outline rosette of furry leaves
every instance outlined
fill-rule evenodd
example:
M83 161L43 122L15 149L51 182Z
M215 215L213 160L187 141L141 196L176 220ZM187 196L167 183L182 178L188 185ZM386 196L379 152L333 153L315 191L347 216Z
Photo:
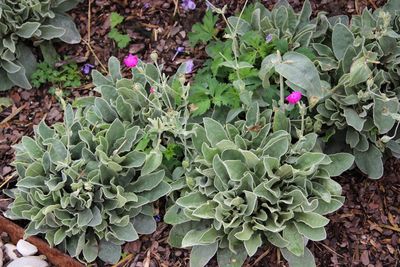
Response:
M399 157L400 153L399 135L397 131L400 119L399 91L400 81L399 77L400 71L399 65L400 53L400 32L399 17L394 11L393 6L400 6L400 1L390 1L384 8L376 10L372 13L367 9L363 11L362 15L352 16L351 26L340 20L325 21L327 32L326 36L331 36L320 43L312 44L318 56L316 62L321 73L321 77L331 84L331 98L322 100L317 109L317 120L322 122L325 133L324 140L329 141L326 147L331 151L341 151L345 149L353 153L357 167L371 178L376 179L383 175L383 159L387 156L394 156Z
M168 77L163 73L161 66L140 61L136 67L132 69L132 78L123 78L121 74L121 66L117 58L111 57L108 62L108 75L104 75L94 69L92 73L93 83L96 86L94 90L101 94L102 98L86 97L77 100L73 105L78 106L85 106L87 111L86 119L90 125L96 125L101 121L111 122L116 119L132 123L143 128L146 133L141 143L141 147L152 146L159 146L161 152L165 155L163 162L167 175L177 182L175 189L183 186L184 181L174 174L174 169L181 165L183 159L188 153L189 148L184 141L189 138L191 130L186 128L190 115L187 100L190 85L185 85L184 71L186 66L182 64L175 75Z
M36 59L32 52L30 47L24 42L28 40L35 45L40 45L42 52L45 57L53 52L49 41L57 39L67 43L74 44L80 42L80 35L72 19L65 13L77 5L81 0L21 0L17 1L11 0L4 0L0 2L0 38L2 41L0 44L0 91L7 90L14 86L18 86L29 90L31 86L29 79L36 67Z
M267 243L279 247L292 266L315 266L313 257L305 246L306 240L322 240L326 238L324 227L329 221L324 215L334 211L341 207L344 199L341 195L341 186L330 177L339 175L352 165L354 158L351 154L342 153L327 155L320 152L315 148L317 135L313 133L305 136L293 144L289 133L276 127L272 133L270 121L272 112L268 109L259 115L258 107L253 107L248 113L245 121L224 125L210 118L204 118L204 126L194 125L197 134L193 139L197 154L186 173L188 192L182 191L181 196L168 210L165 217L166 222L174 225L170 233L169 241L171 245L178 247L192 247L190 263L192 267L203 266L216 254L220 266L241 266L247 256L253 256L259 247Z
M86 97L79 99L75 102L75 106L86 106L88 110L88 119L91 124L96 124L100 121L111 122L118 118L122 121L130 122L144 127L151 124L149 131L154 131L161 133L169 131L177 135L183 130L184 121L188 119L188 114L183 113L187 111L185 99L188 93L189 87L184 85L180 75L185 67L184 63L173 77L167 77L153 64L149 64L139 61L138 65L132 70L133 79L122 78L120 62L117 58L111 57L108 62L108 68L109 74L105 76L96 70L92 72L93 85L97 86L93 89L101 94L102 98ZM154 92L150 92L151 87Z
M93 126L87 123L87 112L79 109L74 113L71 107L66 107L64 123L57 123L51 128L41 122L35 130L35 138L23 137L22 142L16 146L16 157L15 164L19 177L16 187L9 193L15 198L6 216L15 219L24 219L30 221L26 230L26 236L42 234L51 245L56 245L65 250L73 257L78 257L86 262L92 262L98 257L106 262L117 262L121 255L121 246L124 242L138 239L138 234L151 234L156 228L154 217L153 202L168 193L171 188L164 180L165 172L160 167L162 160L162 153L156 148L142 152L138 147L145 133L141 127L127 121L122 121L117 118L111 122L101 122Z

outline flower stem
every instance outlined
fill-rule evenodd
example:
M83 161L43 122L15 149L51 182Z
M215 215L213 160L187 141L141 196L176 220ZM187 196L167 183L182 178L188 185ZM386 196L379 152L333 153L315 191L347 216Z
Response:
M299 102L298 101L299 110L300 108L301 120L301 134L300 138L304 136L305 126L305 106Z
M284 94L284 84L283 77L284 76L280 75L280 102L282 111L285 112Z

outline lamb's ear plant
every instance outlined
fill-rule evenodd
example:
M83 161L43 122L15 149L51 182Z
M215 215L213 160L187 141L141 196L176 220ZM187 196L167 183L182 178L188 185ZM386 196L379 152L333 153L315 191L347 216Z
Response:
M149 234L155 231L156 225L154 218L155 213L153 203L170 192L174 188L182 187L182 181L173 181L173 173L162 155L168 155L169 159L175 155L167 150L172 143L182 146L189 131L185 132L187 118L182 113L187 112L180 105L178 99L183 103L188 94L173 90L173 82L183 81L182 77L175 76L167 79L156 65L141 63L135 68L133 80L121 77L120 62L112 56L109 61L109 74L105 76L93 70L93 81L96 86L95 90L101 93L101 97L87 97L76 100L74 104L77 108L75 113L70 105L62 103L65 108L64 122L55 124L51 128L42 122L36 127L34 138L23 137L22 142L16 146L16 157L15 164L19 177L16 188L7 193L15 199L6 215L13 219L24 219L30 221L26 230L26 236L42 234L51 245L55 245L65 250L72 256L91 263L98 257L104 261L114 263L118 261L121 255L121 245L126 242L136 240L140 234ZM150 83L159 93L146 91ZM166 99L179 92L173 103Z
M167 150L168 145L176 144L184 153L184 158L188 157L189 150L186 144L186 140L189 136L191 132L187 127L190 115L188 103L188 98L190 85L186 84L185 75L186 64L182 64L175 75L168 77L162 72L162 67L157 62L157 55L153 53L152 57L154 62L151 64L140 61L136 67L132 69L132 79L122 77L120 68L120 62L115 57L111 57L108 62L109 72L106 76L95 70L92 73L95 90L101 94L102 98L94 99L90 97L83 98L75 102L75 106L91 104L87 111L90 123L95 125L99 121L104 120L110 123L118 117L120 120L132 122L145 128L147 133L142 145L153 143L155 146L158 142L163 153ZM166 168L167 172L173 172L173 169Z
M261 246L270 245L278 247L291 266L315 266L313 256L306 247L307 240L319 241L326 238L325 225L330 221L323 216L340 208L344 200L341 194L341 186L330 177L339 175L353 164L354 157L346 153L327 155L319 151L316 146L317 137L315 133L307 134L294 143L289 133L280 127L278 122L271 124L272 110L266 110L260 114L256 104L246 115L246 121L237 121L234 125L230 124L223 125L210 118L204 118L203 126L195 125L193 140L197 155L185 170L187 189L181 191L181 197L166 211L165 222L174 225L170 232L169 241L174 247L192 248L190 262L191 267L204 266L216 254L219 266L241 266L248 255L252 257Z
M43 234L50 245L56 245L64 249L73 257L78 257L86 262L92 262L98 257L106 262L117 262L121 254L121 244L138 239L138 234L149 234L156 230L153 202L168 193L171 188L164 180L165 171L159 168L162 161L162 155L157 146L145 153L136 149L145 135L144 129L134 124L116 119L111 123L103 121L95 125L89 125L83 111L78 109L75 115L70 105L66 107L64 123L57 123L51 128L41 122L36 129L34 138L23 137L22 142L16 146L16 159L14 163L19 176L16 188L11 190L11 194L15 199L6 215L13 219L24 219L29 221L25 236Z
M22 88L29 89L33 88L28 80L36 68L36 59L28 42L33 42L34 46L39 46L45 59L55 53L54 49L51 44L51 40L60 40L67 43L74 44L80 42L80 37L73 20L65 13L76 6L81 0L65 0L55 1L41 0L23 1L5 0L0 2L0 38L2 41L0 45L0 91L8 90L13 86L18 86Z
M360 15L353 16L350 25L336 21L329 24L326 35L332 37L312 45L318 55L317 60L321 76L327 78L332 88L329 99L325 97L317 107L317 120L323 124L324 134L323 139L328 142L326 146L328 150L349 150L354 154L357 167L371 178L376 179L383 175L383 159L389 155L400 157L399 135L397 131L400 120L399 111L399 91L400 81L399 76L400 40L399 15L388 7L398 5L398 1L390 1L386 6L373 12L366 10ZM329 68L320 62L331 62Z

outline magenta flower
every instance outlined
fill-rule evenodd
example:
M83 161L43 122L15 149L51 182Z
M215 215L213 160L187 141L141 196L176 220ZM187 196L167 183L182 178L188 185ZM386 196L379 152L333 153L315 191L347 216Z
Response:
M138 64L139 58L135 55L130 54L124 58L124 63L126 67L130 68L134 68Z
M152 94L155 93L155 90L152 86L149 91L151 95Z
M286 99L289 103L290 104L294 104L298 103L301 99L302 97L302 93L298 91L295 91L290 94L290 95L286 97Z

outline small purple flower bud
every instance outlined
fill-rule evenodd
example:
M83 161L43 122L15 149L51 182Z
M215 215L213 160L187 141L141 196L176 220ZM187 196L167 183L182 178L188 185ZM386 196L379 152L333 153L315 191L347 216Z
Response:
M185 74L188 74L192 72L194 67L194 64L192 59L187 60L184 64L185 64Z
M188 11L190 10L194 10L196 7L196 5L194 1L192 0L183 0L182 7L184 10Z
M143 5L144 9L149 9L150 7L150 3L146 3Z
M267 43L270 43L273 39L273 38L272 34L268 34L265 39Z
M161 216L159 215L155 215L154 218L156 222L160 222L161 220Z
M180 53L184 52L185 48L184 50L184 47L178 47L176 50L176 51L172 59L172 61L175 60L176 56Z
M94 67L92 64L86 63L81 69L82 73L86 75L89 75L91 71Z

